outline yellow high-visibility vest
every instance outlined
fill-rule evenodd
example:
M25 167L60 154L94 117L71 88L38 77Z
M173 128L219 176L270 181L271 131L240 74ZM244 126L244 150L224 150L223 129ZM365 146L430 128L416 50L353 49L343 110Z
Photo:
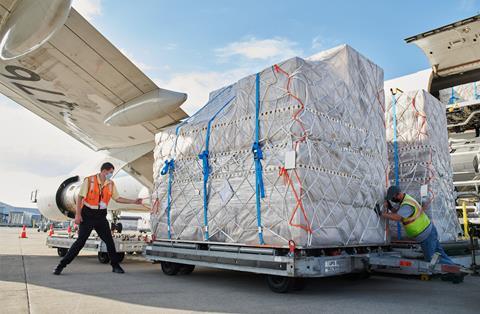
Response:
M402 217L402 223L408 236L413 238L417 236L423 232L430 224L430 220L428 216L424 213L421 206L414 198L407 194L405 194L404 198L400 206L407 205L413 207L414 211L409 217L405 218Z

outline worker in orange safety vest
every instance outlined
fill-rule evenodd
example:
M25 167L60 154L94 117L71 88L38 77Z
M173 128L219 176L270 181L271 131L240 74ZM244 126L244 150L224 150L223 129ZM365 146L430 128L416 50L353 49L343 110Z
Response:
M94 229L103 242L106 244L112 267L112 271L116 273L125 273L119 264L119 257L116 251L108 220L106 219L107 213L107 206L112 198L118 203L129 204L142 204L142 199L131 200L126 198L120 197L114 183L111 179L113 175L114 169L113 164L106 162L101 166L100 173L85 178L78 194L76 207L75 222L79 226L78 237L52 273L56 275L60 275L62 271L78 254L85 244L91 233Z

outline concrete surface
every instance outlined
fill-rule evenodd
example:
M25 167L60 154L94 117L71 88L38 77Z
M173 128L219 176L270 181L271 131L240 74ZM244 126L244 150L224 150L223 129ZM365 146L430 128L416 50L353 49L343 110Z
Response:
M201 312L251 313L255 312L274 313L480 313L480 277L466 277L464 284L456 285L436 279L429 281L395 277L374 276L367 280L353 281L343 278L316 279L310 280L305 290L288 294L275 294L269 290L262 276L252 274L201 268L195 270L192 275L171 277L163 275L159 265L135 260L125 260L123 266L127 273L123 275L112 273L109 265L100 264L92 251L83 253L59 276L52 275L51 271L59 260L55 250L45 247L46 234L28 228L28 239L19 239L20 228L0 228L0 313L129 313L133 312L152 313Z

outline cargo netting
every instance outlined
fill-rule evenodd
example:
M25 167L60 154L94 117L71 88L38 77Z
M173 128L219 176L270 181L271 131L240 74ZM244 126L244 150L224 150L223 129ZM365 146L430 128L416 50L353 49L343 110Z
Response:
M426 212L436 227L441 241L453 241L457 239L460 229L456 211L451 160L448 141L447 122L445 112L445 105L424 90L393 94L386 90L386 118L389 164L389 180L391 185L399 185L404 192L411 195L426 208ZM408 240L404 231L399 223L391 222L390 226L392 238L398 240Z
M194 115L179 125L165 129L156 135L154 170L153 212L151 216L152 230L156 238L219 242L253 245L287 246L292 239L298 247L322 247L383 245L388 243L385 222L374 213L375 204L382 204L386 186L387 153L385 135L385 111L383 88L383 70L350 47L345 45L315 55L307 59L292 58L212 93L207 104Z

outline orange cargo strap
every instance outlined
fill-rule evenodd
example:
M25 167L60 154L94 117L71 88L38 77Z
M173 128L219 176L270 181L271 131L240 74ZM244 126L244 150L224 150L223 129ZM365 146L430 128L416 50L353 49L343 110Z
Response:
M300 193L296 191L291 178L287 170L283 167L281 167L279 172L279 176L283 176L286 185L291 187L293 193L296 200L296 205L291 215L289 222L291 226L300 228L311 234L312 232L309 220L306 214L300 194L301 194L301 183L297 173L294 169L294 172L297 180L300 185ZM299 208L300 209L305 220L307 224L293 224L293 220Z

